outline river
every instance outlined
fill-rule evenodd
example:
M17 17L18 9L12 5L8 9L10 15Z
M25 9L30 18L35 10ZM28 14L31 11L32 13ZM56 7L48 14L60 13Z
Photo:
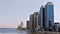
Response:
M60 34L60 32L51 32L53 33L49 32L50 33L46 32L48 33L40 32L31 32L23 30L22 32L22 30L18 30L14 28L0 28L0 34Z

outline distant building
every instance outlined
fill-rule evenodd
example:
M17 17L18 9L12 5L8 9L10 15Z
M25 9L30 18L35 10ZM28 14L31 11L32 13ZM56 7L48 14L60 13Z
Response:
M20 27L23 28L23 22L21 22Z
M20 30L21 29L20 25L16 27L18 28L16 29Z
M59 26L59 22L57 22L55 23L56 31L58 31Z
M27 21L27 30L30 30L30 21Z
M17 27L17 29L22 29L23 27L23 22L21 22Z
M59 23L59 27L60 29L60 25Z

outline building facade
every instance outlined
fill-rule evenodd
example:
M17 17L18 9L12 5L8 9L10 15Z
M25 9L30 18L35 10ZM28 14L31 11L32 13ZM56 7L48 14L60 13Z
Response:
M45 6L42 5L40 9L40 13L39 11L40 15L40 24L41 30L43 28L48 29L49 27L53 27L54 23L54 7L52 2L48 2Z
M34 12L34 14L31 14L30 17L30 23L29 24L30 30L37 30L41 28L42 30L43 28L46 29L50 28L48 27L53 28L54 22L54 6L52 2L48 2L46 5L42 6L41 7L39 13L38 12Z
M38 12L34 12L34 22L35 30L38 30L39 28L39 24L38 26L39 22L39 13Z
M35 29L34 22L34 14L31 14L30 17L30 30L35 30L34 27Z
M30 21L27 21L27 30L30 30Z
M20 27L23 28L23 22L21 22Z
M38 30L39 28L39 13L38 12L34 12L34 14L31 14L30 17L31 29L32 30Z
M54 23L54 7L52 2L48 2L45 6L45 28L52 27L53 27Z
M45 6L41 6L40 11L40 24L41 28L44 28L45 26Z

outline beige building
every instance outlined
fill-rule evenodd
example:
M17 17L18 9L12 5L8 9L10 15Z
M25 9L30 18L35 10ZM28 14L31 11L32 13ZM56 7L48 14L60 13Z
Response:
M38 12L34 12L34 25L35 23L34 27L35 25L35 30L36 30L40 29L39 20L39 13Z

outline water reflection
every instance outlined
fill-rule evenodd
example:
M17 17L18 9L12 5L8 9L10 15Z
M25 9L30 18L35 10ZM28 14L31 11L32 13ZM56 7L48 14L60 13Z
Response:
M50 33L46 32L45 33L43 32L27 32L27 34L60 34L59 32L48 32Z
M30 34L41 34L38 32L30 32Z
M38 32L27 32L27 34L41 34Z

